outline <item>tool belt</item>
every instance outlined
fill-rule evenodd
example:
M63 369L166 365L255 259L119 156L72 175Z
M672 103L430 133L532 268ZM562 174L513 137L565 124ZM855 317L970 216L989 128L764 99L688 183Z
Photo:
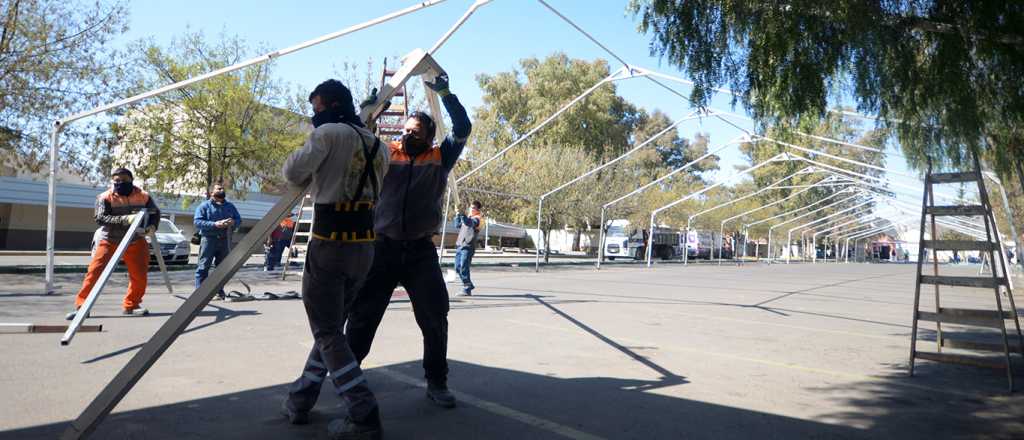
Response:
M363 196L364 190L368 181L372 188L371 199L375 200L379 193L376 181L376 174L373 168L374 160L380 148L380 141L376 138L372 150L360 134L365 161L365 165L355 192L353 200L330 203L319 203L314 205L314 223L312 229L313 238L323 240L355 243L375 241L376 236L374 230L374 202L370 200L354 200ZM352 128L358 132L354 126L347 124Z
M373 212L374 203L369 201L358 201L354 202L339 202L331 204L314 204L314 222L312 230L312 237L323 240L346 242L372 242L375 238L373 219Z

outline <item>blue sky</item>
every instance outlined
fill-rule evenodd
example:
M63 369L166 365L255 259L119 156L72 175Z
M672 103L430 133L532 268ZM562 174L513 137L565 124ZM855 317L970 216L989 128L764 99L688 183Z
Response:
M330 1L283 2L277 1L180 0L175 2L135 1L130 4L130 28L125 40L150 37L163 46L187 29L200 30L212 38L222 32L241 36L251 43L278 50L415 4L412 0ZM481 94L473 77L480 73L494 73L515 68L518 60L528 57L543 57L558 50L581 59L609 58L605 53L538 2L525 0L496 0L478 10L435 56L451 77L452 88L470 109L481 104ZM399 56L415 48L428 48L472 5L472 0L449 0L434 7L280 58L275 69L278 76L307 90L331 75L341 62L363 63L372 58L378 63L384 56ZM679 76L684 74L649 54L649 38L637 32L635 19L626 13L627 0L548 0L551 4L631 64ZM673 118L681 118L692 110L685 102L644 79L619 81L619 93L632 102L649 110L660 109ZM692 138L696 131L710 132L712 145L730 140L742 133L716 120L710 119L701 122L685 122L679 134ZM723 153L721 176L732 172L732 166L744 164L735 148ZM889 167L898 172L909 172L901 159L889 156ZM712 102L715 107L730 110L728 96L720 95ZM686 93L689 89L679 84L678 88Z

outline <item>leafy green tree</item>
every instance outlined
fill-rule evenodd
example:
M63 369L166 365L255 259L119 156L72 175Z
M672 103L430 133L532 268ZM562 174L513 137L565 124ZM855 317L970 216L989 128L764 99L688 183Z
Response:
M863 0L759 2L740 0L632 0L629 8L640 20L639 29L651 35L652 51L687 72L696 83L691 96L699 105L708 103L715 87L727 85L740 96L736 98L762 122L770 123L810 116L824 116L831 101L855 100L858 111L880 115L881 125L892 129L906 153L920 167L926 154L940 166L973 168L967 160L971 149L981 150L987 163L1007 178L1015 168L1024 186L1024 88L1019 87L1024 67L1024 3L1007 1L875 1Z
M672 121L659 111L647 113L617 95L614 84L606 84L571 108L550 124L463 183L472 188L529 195L533 200L495 196L489 200L489 212L529 225L536 223L537 197L618 156L671 125ZM593 62L570 59L563 54L555 54L542 60L527 59L520 62L521 70L479 76L478 81L484 91L483 105L475 110L473 132L466 157L455 173L461 175L518 139L566 103L609 74L607 63L601 59ZM668 172L670 165L695 158L708 150L706 137L693 144L672 130L621 161L569 186L545 199L542 223L543 232L568 226L577 232L577 240L582 232L599 228L601 205ZM645 197L636 197L617 210L617 216L647 213L652 209L642 205ZM710 158L674 181L691 182L700 171L717 167L717 158ZM671 191L675 184L671 181L650 192Z
M141 177L155 179L155 189L176 194L196 194L216 182L226 182L239 194L254 188L269 189L280 183L280 169L286 155L302 144L305 133L312 129L305 117L307 105L301 92L290 94L284 83L273 78L273 63L264 63L173 91L127 109L113 128L116 138L111 160L130 164ZM175 82L236 63L251 56L251 50L241 38L223 36L215 43L208 42L201 33L189 33L174 40L167 49L146 41L136 43L138 77L137 90L147 90L157 86Z
M122 78L118 56L108 43L127 29L127 11L123 3L40 0L0 0L0 153L7 164L19 169L38 171L48 159L49 137L55 120L98 105L111 99L121 87ZM97 137L96 124L80 122L64 130L60 161L72 169L87 174L94 164L92 158Z

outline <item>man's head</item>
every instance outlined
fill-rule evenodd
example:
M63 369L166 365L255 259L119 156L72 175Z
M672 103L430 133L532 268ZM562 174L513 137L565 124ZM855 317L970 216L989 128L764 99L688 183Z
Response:
M353 98L351 92L346 86L336 79L329 79L316 86L309 96L308 100L312 104L314 113L317 114L329 110L339 115L352 117L356 114L353 102Z
M403 146L408 154L412 156L416 156L427 150L431 147L436 131L436 126L432 118L426 113L417 111L410 115L404 124L402 140Z
M218 201L223 201L226 197L226 193L225 189L222 184L217 183L212 185L210 189L210 197Z
M126 168L121 167L114 170L111 174L111 180L115 192L123 196L127 196L131 194L134 189L132 172Z
M471 210L480 211L482 208L482 204L479 200L475 200L470 204Z

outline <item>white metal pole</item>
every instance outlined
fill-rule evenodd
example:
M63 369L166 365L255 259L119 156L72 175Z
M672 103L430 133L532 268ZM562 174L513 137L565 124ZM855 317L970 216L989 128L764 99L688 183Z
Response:
M508 151L531 137L541 129L550 123L571 107L608 82L634 77L636 76L624 68L620 68L588 89L578 96L566 104L539 124L530 130L522 136L491 157L487 159L458 178L455 182L460 183L480 170L491 162L502 156ZM628 74L624 77L620 76L624 73Z
M605 240L605 229L606 227L605 222L606 208L602 207L601 211L600 220L598 247L598 258L596 264L596 268L600 269L602 262L604 258Z
M453 25L440 39L436 41L429 51L430 54L435 54L448 40L470 17L477 9L489 3L494 0L477 0Z
M55 235L56 213L56 180L58 161L59 138L62 128L62 124L59 120L54 126L51 137L50 162L48 181L47 228L47 240L46 244L47 254L47 261L45 273L45 295L55 294L54 270L55 260Z
M551 237L544 237L541 227L541 221L543 201L543 197L538 199L537 222L537 226L538 240L536 253L535 260L535 272L539 272L539 266L540 258L541 246L539 242L543 240L547 246L545 247L550 247L549 241Z
M440 266L444 259L446 230L448 226L448 221L449 207L451 203L452 193L452 189L449 185L446 192L445 204L443 212L443 221L441 226L439 255L438 262Z
M615 158L588 171L567 182L566 182L543 194L540 198L545 198L585 178L597 172L622 160L660 137L669 131L675 128L683 122L703 117L703 115L698 115L694 116L692 112L690 115L676 121L638 145Z
M75 114L55 122L52 138L50 172L47 231L47 292L53 292L54 243L56 216L56 185L57 155L59 132L63 127L76 120L101 113L140 101L224 74L262 63L362 30L441 3L447 0L424 0L416 4L359 24L288 47L181 81L161 87Z
M647 267L651 267L652 263L652 246L654 230L656 211L651 213L650 222L650 230L648 242L645 250L646 254L646 263Z
M138 212L127 230L125 235L116 248L112 256L101 273L97 281L92 287L86 299L78 309L71 323L63 335L60 341L60 345L65 346L69 344L88 315L95 302L98 298L114 269L117 265L126 249L133 240L142 221L149 213L145 210Z

